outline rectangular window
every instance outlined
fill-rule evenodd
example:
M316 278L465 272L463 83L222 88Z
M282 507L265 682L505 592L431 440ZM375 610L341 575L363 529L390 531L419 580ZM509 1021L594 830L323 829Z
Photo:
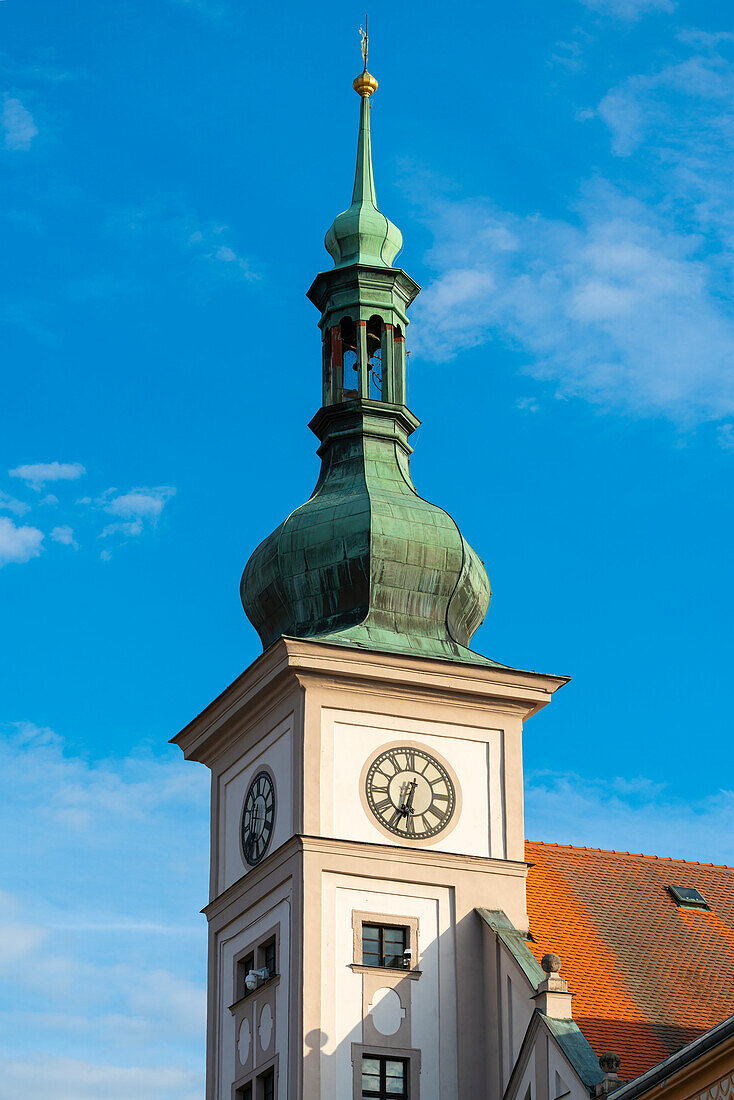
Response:
M273 1067L264 1074L258 1078L258 1100L274 1100L275 1094L275 1072Z
M362 1059L362 1097L378 1100L408 1100L408 1061L404 1059L392 1058L385 1056L364 1055Z
M275 936L265 943L261 945L259 949L260 959L260 968L267 968L269 977L273 977L277 973L276 964L276 943Z
M244 959L240 960L237 964L237 986L235 999L238 1000L244 997L248 992L245 983L246 976L250 971L254 969L254 953L250 952Z
M407 943L408 929L401 927L367 924L362 925L362 964L368 966L395 968L404 968L406 964L405 954Z
M241 1088L237 1090L237 1100L252 1100L252 1084L248 1083Z

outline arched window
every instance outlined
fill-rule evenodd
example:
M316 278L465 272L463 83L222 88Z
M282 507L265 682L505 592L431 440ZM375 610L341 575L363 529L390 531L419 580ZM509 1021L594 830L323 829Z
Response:
M373 400L382 400L383 396L382 367L382 340L384 325L381 317L374 315L368 320L366 333L367 343L368 366L369 398Z
M343 369L342 400L346 401L355 399L359 397L359 373L357 339L357 332L355 323L350 317L345 317L340 321L343 355Z

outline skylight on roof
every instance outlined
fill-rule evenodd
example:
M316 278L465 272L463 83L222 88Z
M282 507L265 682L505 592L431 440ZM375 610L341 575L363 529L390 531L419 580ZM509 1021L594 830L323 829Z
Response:
M689 886L669 885L667 889L679 907L711 910L705 899L697 889Z

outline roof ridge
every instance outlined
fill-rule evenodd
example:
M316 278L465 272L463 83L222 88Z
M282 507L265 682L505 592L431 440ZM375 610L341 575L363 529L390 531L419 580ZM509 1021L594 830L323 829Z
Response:
M730 870L734 871L734 866L725 864L680 859L676 857L661 856L644 853L599 848L580 845L562 844L555 842L526 840L526 844L538 845L547 848L561 848L573 851L584 851L616 856L629 856L659 862L666 862L682 864L689 866L711 867Z

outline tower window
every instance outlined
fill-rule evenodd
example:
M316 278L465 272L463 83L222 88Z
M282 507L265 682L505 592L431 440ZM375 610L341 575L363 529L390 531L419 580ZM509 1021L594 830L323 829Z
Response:
M276 956L276 941L274 936L259 947L260 957L260 965L262 969L267 969L269 973L269 977L273 977L277 973Z
M383 1056L364 1055L362 1059L362 1097L380 1100L408 1100L408 1063L406 1059L400 1059Z
M243 959L237 962L237 971L236 982L235 999L238 1000L247 994L246 981L247 974L254 970L255 966L255 959L254 952L249 952Z
M357 341L357 331L355 322L350 317L344 317L340 323L342 343L343 380L342 391L342 400L346 401L355 399L359 397L359 371Z
M382 360L382 344L383 320L377 315L373 315L368 321L366 334L367 342L369 385L369 397L373 400L379 400L383 399Z
M410 965L410 957L406 955L409 929L402 927L371 924L362 924L362 964L368 966L392 968L403 968Z
M258 1087L257 1100L274 1100L275 1092L275 1073L274 1068L271 1068L260 1076L257 1081Z

